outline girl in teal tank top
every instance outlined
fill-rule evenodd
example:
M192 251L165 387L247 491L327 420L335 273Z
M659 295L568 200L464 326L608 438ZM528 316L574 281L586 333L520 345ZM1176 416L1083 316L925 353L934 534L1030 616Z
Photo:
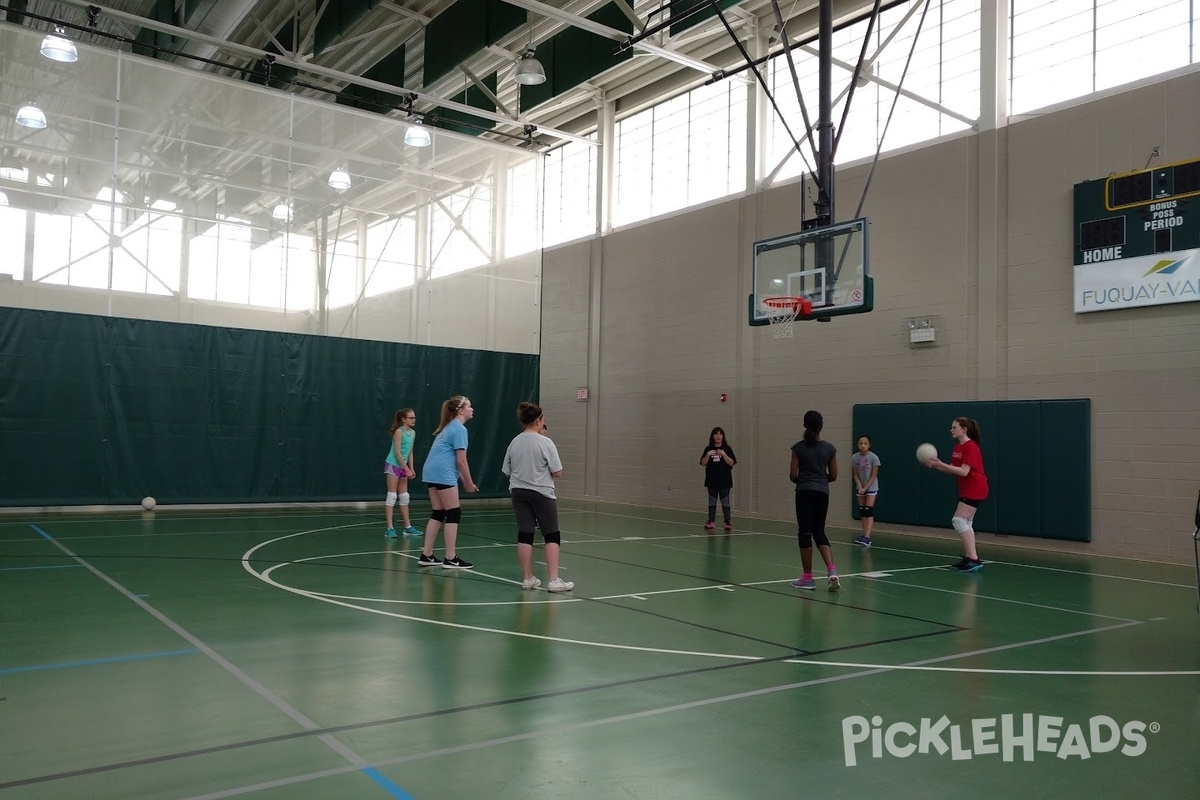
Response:
M395 538L397 534L394 525L394 516L393 507L399 504L404 524L402 534L412 536L420 536L423 532L411 525L409 506L408 479L415 476L415 470L412 463L412 452L415 435L414 425L416 420L415 413L412 408L403 408L395 413L390 429L391 442L385 462L384 469L387 486L387 494L385 502L386 538Z

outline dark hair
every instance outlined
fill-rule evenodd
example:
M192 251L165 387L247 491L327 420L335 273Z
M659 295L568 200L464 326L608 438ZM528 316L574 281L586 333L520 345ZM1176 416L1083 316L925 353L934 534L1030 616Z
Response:
M981 433L978 423L973 419L963 416L955 417L954 421L964 428L969 439L973 441L977 444L981 443Z
M403 419L414 410L411 408L403 408L395 412L390 428L389 434L394 435L397 430L403 425Z
M722 434L724 444L728 445L728 439L722 427L717 426L713 428L710 433L709 446L715 446L715 436L718 432Z
M869 447L872 444L870 436L866 434L861 434L855 439L856 444L859 439L866 439L868 442Z
M533 423L543 415L543 411L538 405L523 400L517 407L517 415L519 420L523 426L527 426Z
M805 413L803 420L805 431L803 440L808 447L814 447L821 437L819 435L823 427L823 418L821 414L814 410L810 410Z

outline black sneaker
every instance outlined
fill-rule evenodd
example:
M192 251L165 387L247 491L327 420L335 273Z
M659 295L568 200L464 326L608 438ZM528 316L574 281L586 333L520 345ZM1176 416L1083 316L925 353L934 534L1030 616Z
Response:
M419 567L429 567L436 566L442 563L442 560L437 558L435 555L426 555L422 553L417 562Z
M984 563L979 559L970 559L965 557L952 568L963 573L971 573L980 570Z
M460 557L456 557L452 559L444 559L441 563L442 569L473 569L473 563L465 561Z
M950 568L959 571L965 571L966 567L971 563L970 559L969 559L964 556L962 559L954 564L950 565Z

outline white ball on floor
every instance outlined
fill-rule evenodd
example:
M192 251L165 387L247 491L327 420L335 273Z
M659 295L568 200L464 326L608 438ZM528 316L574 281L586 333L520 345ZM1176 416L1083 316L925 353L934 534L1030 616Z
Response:
M358 511L365 511L369 508L367 502L363 501L359 501L354 504L354 508Z
M921 464L937 457L938 453L936 447L930 443L921 443L916 450L916 458Z
M152 510L156 507L156 502L154 498L148 496L143 498L141 502L141 506L147 511Z

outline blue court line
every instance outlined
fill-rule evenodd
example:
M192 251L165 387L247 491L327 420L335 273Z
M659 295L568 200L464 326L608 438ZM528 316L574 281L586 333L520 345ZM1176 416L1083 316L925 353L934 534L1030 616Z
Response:
M194 647L189 649L113 657L20 667L0 668L0 675L69 668L136 661L175 656L195 654L201 652Z
M362 770L362 773L368 777L399 800L415 800L415 798L399 786L390 780L376 769L377 768L369 767Z
M19 567L14 567L0 568L0 572L9 571L37 570L56 569L82 568L83 565L79 564L68 564L64 565L29 566Z
M30 527L40 535L46 539L51 541L54 539L52 537L35 524L30 523Z

